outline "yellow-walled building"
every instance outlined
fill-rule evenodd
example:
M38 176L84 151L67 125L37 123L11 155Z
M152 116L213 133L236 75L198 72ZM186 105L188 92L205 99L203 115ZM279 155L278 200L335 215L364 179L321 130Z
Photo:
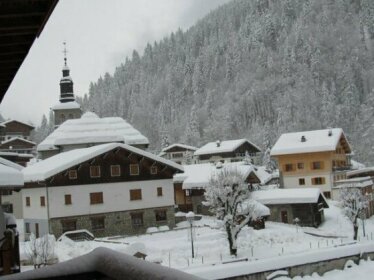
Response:
M281 188L308 188L312 187L319 188L326 198L331 198L331 192L335 182L346 178L346 172L351 168L350 160L351 148L341 128L328 129L309 131L289 133L282 134L271 150L271 156L277 160L280 173L280 184Z

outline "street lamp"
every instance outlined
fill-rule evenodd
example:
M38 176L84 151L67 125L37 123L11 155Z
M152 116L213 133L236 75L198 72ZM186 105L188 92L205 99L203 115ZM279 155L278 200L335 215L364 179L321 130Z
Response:
M194 212L190 211L186 214L186 219L190 224L191 243L192 257L193 259L194 257L194 253L193 236L193 223L195 215Z

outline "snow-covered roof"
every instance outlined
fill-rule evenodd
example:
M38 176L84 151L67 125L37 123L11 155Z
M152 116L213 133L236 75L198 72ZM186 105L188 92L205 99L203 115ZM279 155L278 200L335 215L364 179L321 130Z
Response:
M215 173L219 171L223 168L231 168L236 169L243 174L245 178L249 176L252 171L260 180L267 178L264 173L267 171L261 170L265 167L259 167L252 165L248 165L243 162L236 162L232 163L223 163L219 169L216 164L209 163L186 165L183 166L184 170L184 173L179 173L174 175L174 182L178 182L182 183L182 189L204 188L208 185L211 178ZM261 168L260 174L257 173L260 168ZM271 175L268 173L270 177Z
M238 212L239 214L243 214L245 215L248 213L252 213L252 219L255 219L259 217L263 217L270 216L270 210L269 208L258 201L251 199L244 201L239 205ZM247 210L250 209L250 211Z
M236 149L243 144L247 142L248 143L259 151L260 151L260 148L246 139L239 139L235 140L220 141L218 146L217 144L217 140L216 142L210 142L206 144L197 150L195 151L194 155L199 156L199 155L216 154L229 152L233 152Z
M357 170L360 169L366 168L365 164L363 164L355 160L351 159L351 169Z
M332 188L350 188L348 187L357 188L362 188L366 187L373 186L373 182L371 178L372 177L367 176L365 177L358 177L347 179L340 180L335 183L338 184L334 187Z
M10 143L16 140L20 140L21 141L29 144L36 145L36 143L32 141L25 139L21 137L15 137L11 138L5 141L1 142L2 146L4 144Z
M252 198L266 205L287 204L310 203L316 203L322 194L318 188L295 188L293 189L275 189L255 191L252 194Z
M18 120L12 119L7 120L5 121L0 123L1 126L6 126L6 124L13 122L17 122L33 128L34 128L34 126L28 123L23 122Z
M348 176L346 177L349 177L365 173L372 172L374 173L374 167L367 167L360 169L356 170L348 171L346 175Z
M170 145L167 147L163 149L162 148L162 152L165 152L175 147L179 147L187 150L191 150L195 151L199 149L198 148L191 146L183 144L176 143L171 145Z
M172 167L183 172L183 167L175 162L162 158L138 148L126 144L118 143L108 143L87 148L77 149L62 153L56 155L36 163L23 169L23 171L25 182L29 182L42 181L69 168L86 161L106 152L119 147L129 151Z
M18 170L12 167L10 167L1 163L0 164L0 188L3 187L22 186L24 185L24 181L22 173Z
M21 157L32 158L35 156L32 154L23 153L11 152L8 151L6 152L1 151L0 153L0 157L3 156L12 156Z
M68 102L61 103L63 102L61 102L55 105L51 108L52 110L67 109L76 109L81 108L80 104L75 101L72 101Z
M17 170L21 171L24 167L18 164L1 157L0 155L0 164L13 168Z
M98 247L89 253L67 261L62 262L35 270L31 270L20 273L4 276L8 279L13 280L40 279L51 279L74 278L78 279L77 275L79 275L84 279L94 279L93 275L100 275L99 279L133 279L144 280L148 279L161 280L203 280L201 278L176 269L171 268L146 261L103 247Z
M339 142L342 137L344 138L347 144L347 150L346 152L350 153L351 149L342 129L340 128L331 128L333 129L328 129L309 131L298 132L288 133L282 134L273 147L271 151L271 156L290 154L309 153L314 152L335 151ZM302 138L305 138L305 141L302 141Z
M143 144L148 145L149 143L148 139L123 119L119 117L114 117L100 118L95 114L91 112L87 112L79 119L71 119L64 122L59 127L37 146L37 151L44 151L57 149L57 146L71 145L76 144L94 144L115 142L119 142L131 145Z

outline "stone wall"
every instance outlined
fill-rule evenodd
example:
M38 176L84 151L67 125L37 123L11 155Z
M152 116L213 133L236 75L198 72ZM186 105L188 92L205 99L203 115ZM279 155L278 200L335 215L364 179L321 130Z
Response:
M227 278L221 278L227 280L259 280L268 279L267 277L274 272L280 270L288 272L288 277L292 278L298 276L302 276L311 275L314 273L318 273L320 276L329 271L336 269L342 270L347 262L351 260L357 264L358 264L360 259L373 259L374 255L374 251L373 253L366 253L362 256L358 255L354 255L338 258L332 259L311 263L281 268L275 270L259 272L257 273Z
M56 218L50 219L51 232L58 238L63 233L62 226L62 222L65 220L76 220L76 230L85 229L93 233L97 237L121 235L132 235L145 233L148 227L154 227L166 225L171 229L176 226L175 225L174 206L166 206L166 207L143 209L98 214L92 215L74 216L63 218ZM97 217L105 217L105 229L93 230L91 224L91 219ZM143 213L143 226L132 226L131 215L134 213ZM156 221L155 212L158 210L166 210L167 217L167 221Z

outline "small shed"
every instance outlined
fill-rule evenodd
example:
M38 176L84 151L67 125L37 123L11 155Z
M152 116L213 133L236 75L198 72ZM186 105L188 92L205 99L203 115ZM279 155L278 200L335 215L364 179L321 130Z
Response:
M270 215L268 219L270 221L292 224L294 223L294 219L298 218L299 220L298 224L302 226L311 226L318 227L324 220L324 208L328 208L327 201L318 188L310 188L298 189L276 189L262 190L253 192L252 197L259 202L270 208Z

